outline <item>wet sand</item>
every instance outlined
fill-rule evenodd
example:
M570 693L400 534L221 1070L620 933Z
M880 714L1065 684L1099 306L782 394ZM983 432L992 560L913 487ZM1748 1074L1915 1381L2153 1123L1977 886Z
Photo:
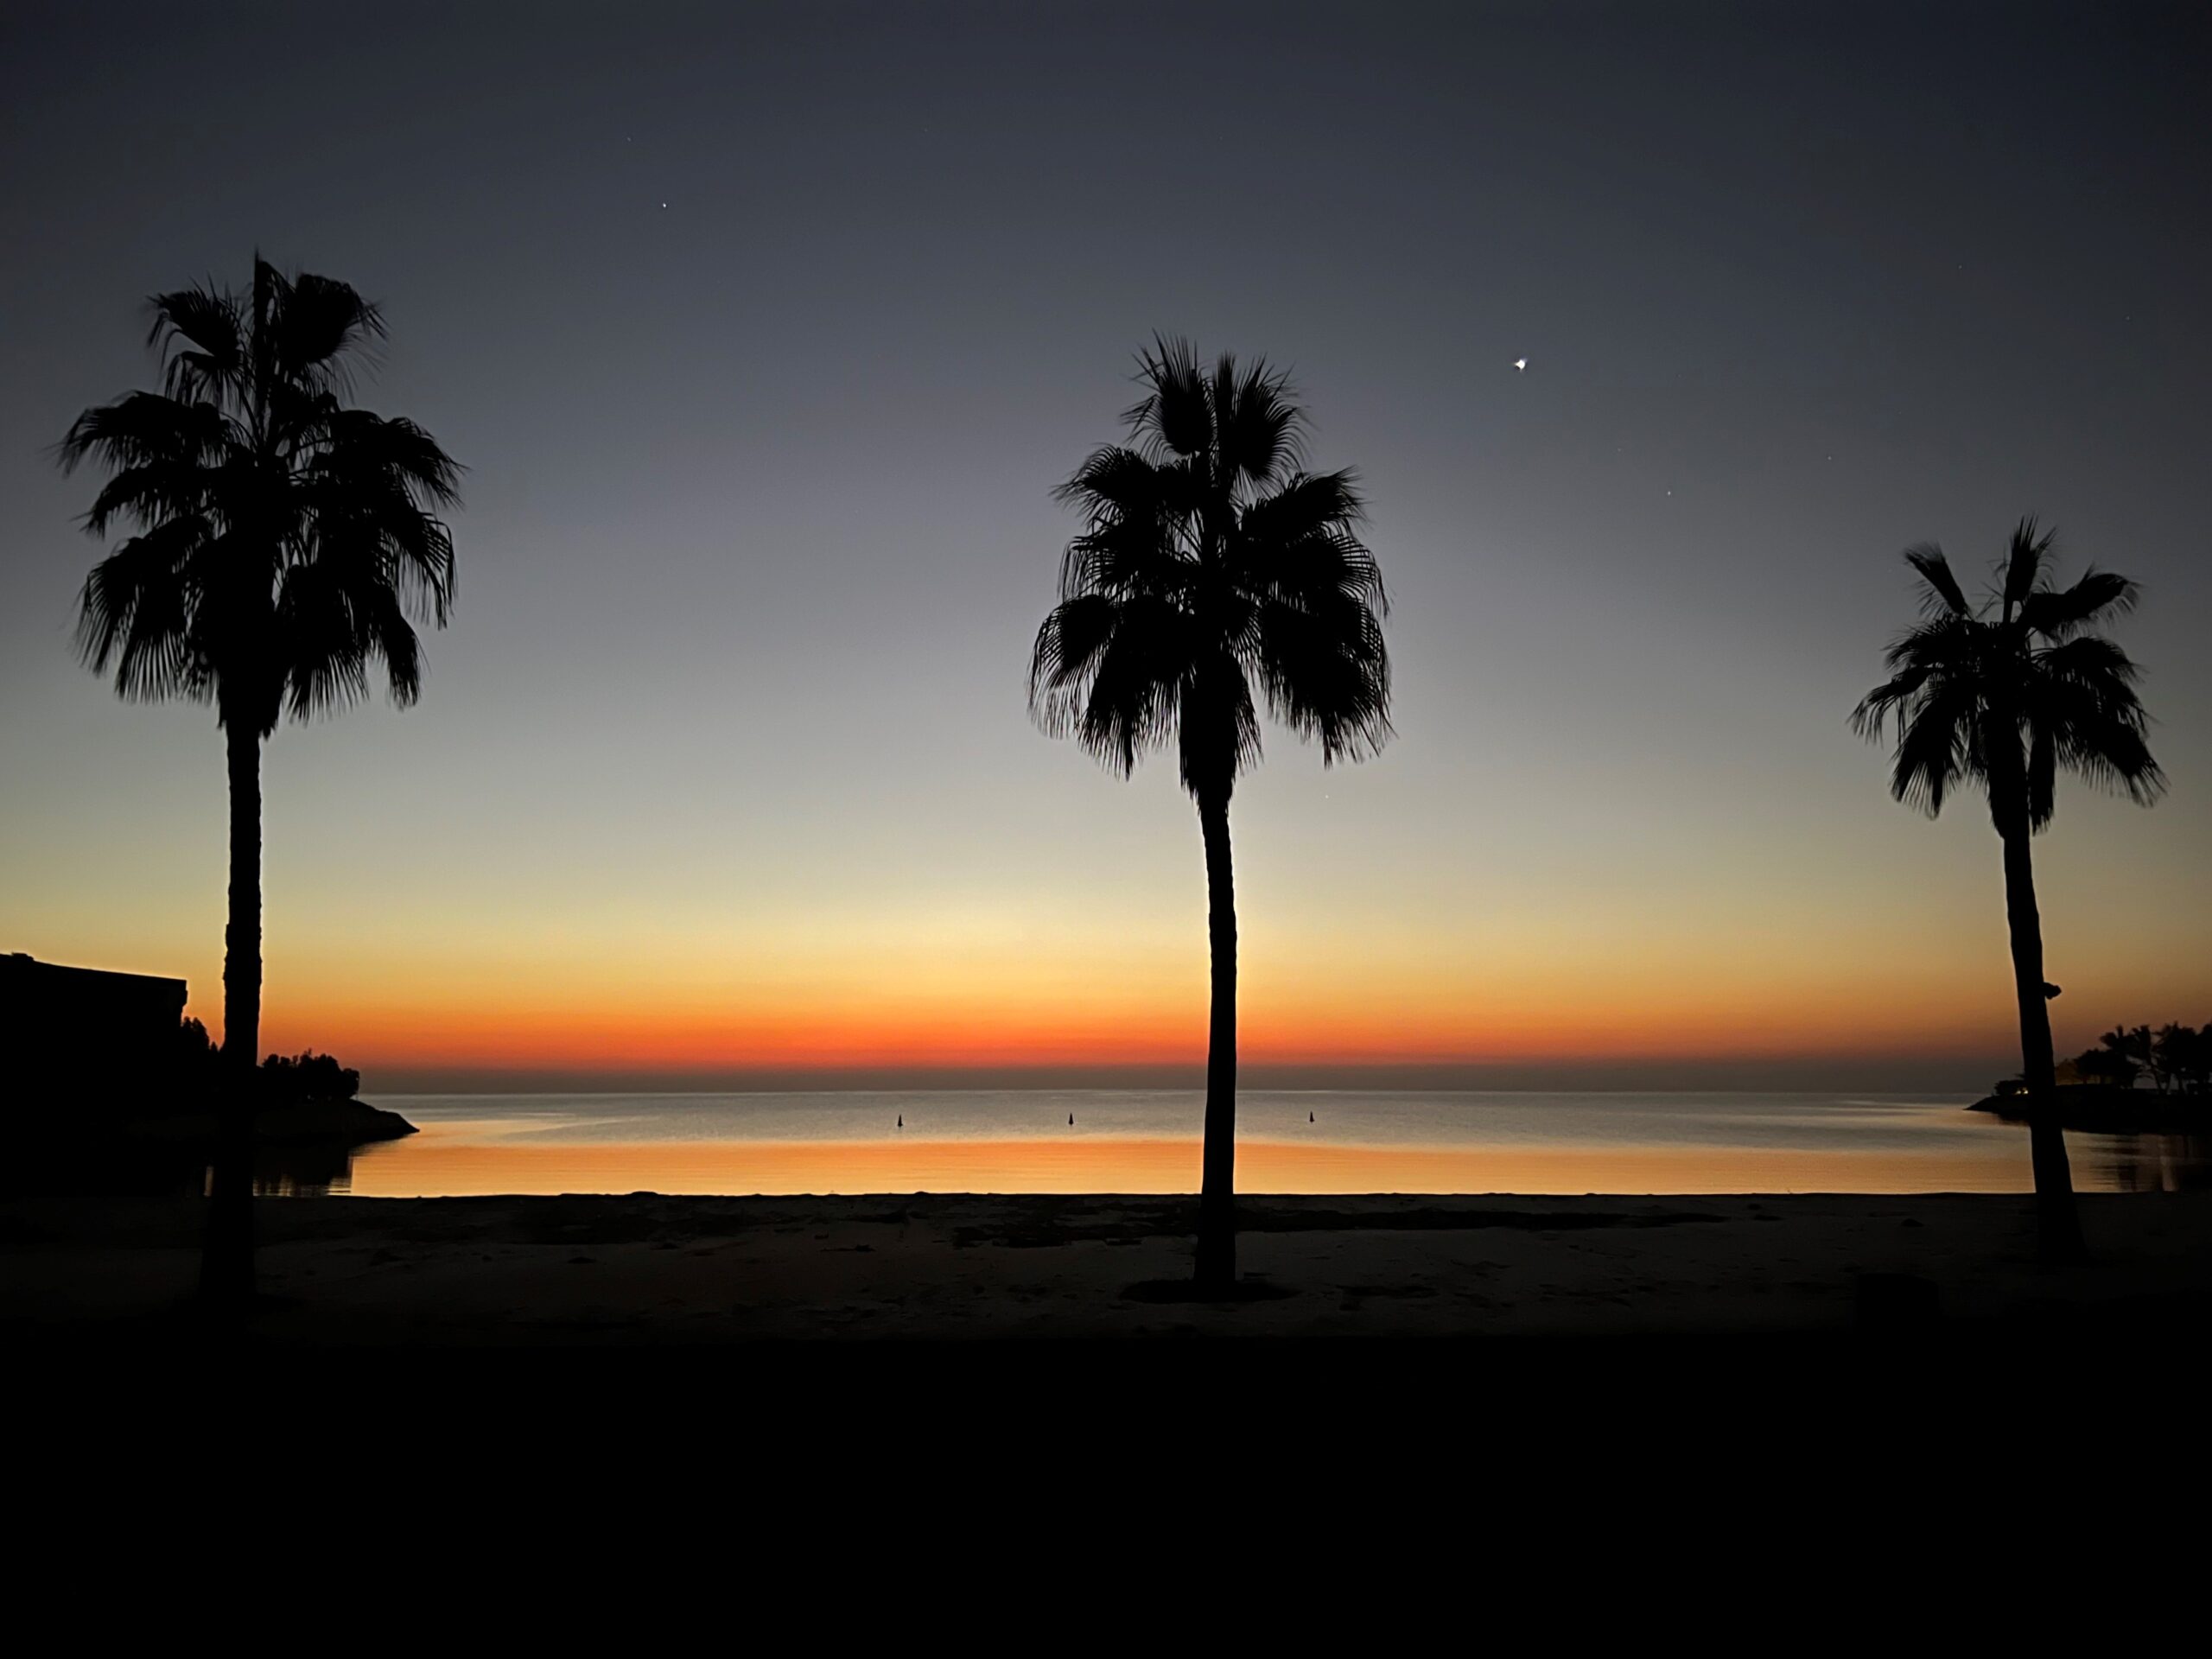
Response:
M671 1198L630 1197L283 1200L259 1205L264 1300L253 1332L267 1346L600 1346L1175 1337L1278 1338L1823 1335L1897 1321L1955 1331L2062 1332L2079 1325L2188 1328L2212 1309L2212 1194L2084 1196L2094 1263L2063 1270L2036 1264L2030 1201L2016 1196L1586 1198L1270 1198L1243 1201L1240 1249L1249 1299L1206 1304L1162 1294L1190 1271L1190 1200L1105 1197ZM0 1325L18 1338L62 1344L158 1337L184 1317L194 1282L198 1206L188 1201L43 1200L0 1205Z

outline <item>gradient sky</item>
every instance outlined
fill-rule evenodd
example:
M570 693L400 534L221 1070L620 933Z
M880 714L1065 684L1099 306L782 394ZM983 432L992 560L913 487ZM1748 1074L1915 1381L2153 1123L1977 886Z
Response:
M1157 328L1291 365L1316 419L1315 461L1362 468L1392 598L1399 740L1376 762L1334 772L1286 736L1236 798L1245 1056L1268 1077L1809 1080L1981 1083L2014 1042L1997 842L1977 802L1932 825L1885 796L1885 762L1845 724L1913 603L1898 549L1931 537L1978 572L2025 511L2146 590L2121 639L2143 662L2171 797L2151 812L2070 787L2037 855L2062 1047L2113 1023L2212 1019L2212 677L2204 480L2212 443L2212 52L2190 9L980 6L82 7L14 3L0 36L0 950L185 976L210 1024L219 1017L226 797L212 712L121 704L70 652L90 481L58 475L49 449L79 408L149 382L143 296L269 257L350 280L386 307L393 337L363 402L421 420L468 467L456 620L430 644L424 702L281 731L266 758L267 1047L330 1047L385 1084L467 1078L1083 1076L1116 1065L1193 1077L1205 1039L1204 880L1195 815L1166 764L1122 783L1027 719L1025 658L1072 524L1049 493L1130 402L1130 354Z

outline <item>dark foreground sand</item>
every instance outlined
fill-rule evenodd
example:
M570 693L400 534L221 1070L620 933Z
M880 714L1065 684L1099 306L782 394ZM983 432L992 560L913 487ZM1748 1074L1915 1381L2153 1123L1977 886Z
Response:
M2094 1535L2125 1539L2130 1573L2174 1583L2143 1551L2196 1535L2101 1519L2154 1512L2202 1474L2199 1348L2212 1301L2212 1194L2085 1198L2094 1265L2058 1272L2034 1265L2030 1203L2022 1198L1347 1198L1247 1200L1243 1265L1275 1294L1223 1305L1153 1300L1145 1286L1188 1274L1190 1202L1117 1198L315 1199L262 1205L264 1305L242 1331L193 1316L195 1205L0 1203L0 1343L9 1357L11 1492L63 1563L99 1538L230 1565L238 1546L305 1551L322 1618L360 1586L494 1584L501 1599L571 1610L578 1585L620 1586L627 1605L657 1607L687 1573L728 1609L784 1599L818 1620L869 1607L975 1609L979 1628L1033 1632L1119 1605L1157 1633L1188 1612L1179 1580L1199 1560L1310 1636L1330 1605L1361 1629L1424 1585L1461 1618L1535 1607L1581 1635L1593 1610L1655 1617L1620 1577L1681 1551L1684 1627L1711 1632L1777 1598L1789 1620L1894 1586L1900 1628L1919 1618L1931 1575L1990 1596L1988 1573L2029 1517L2067 1527L2069 1566ZM1868 1275L1912 1274L1923 1318L1868 1325L1858 1314Z
M1255 1296L1232 1304L1163 1299L1154 1287L1188 1275L1190 1201L1108 1197L610 1198L287 1200L260 1205L264 1306L253 1331L264 1344L620 1345L725 1344L737 1341L1216 1337L1294 1338L1852 1333L1874 1314L1955 1331L2196 1330L2212 1305L2212 1194L2084 1197L2094 1264L2057 1271L2036 1265L2029 1201L1994 1196L1637 1198L1380 1197L1249 1198L1242 1204L1241 1265ZM0 1323L16 1338L68 1344L160 1336L190 1303L198 1207L189 1203L105 1200L0 1205Z

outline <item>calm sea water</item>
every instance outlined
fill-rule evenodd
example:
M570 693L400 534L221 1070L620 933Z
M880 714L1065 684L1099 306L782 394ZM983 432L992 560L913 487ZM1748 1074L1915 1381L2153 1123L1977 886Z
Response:
M677 1193L1191 1192L1198 1185L1201 1094L1182 1090L1012 1090L682 1095L378 1096L423 1132L353 1154L348 1167L279 1186L376 1196L643 1192ZM1965 1109L1968 1096L1811 1093L1580 1093L1252 1091L1239 1096L1238 1188L1248 1192L2024 1192L2031 1186L2026 1130ZM2069 1135L2077 1185L2085 1190L2159 1190L2212 1184L2212 1142L2201 1136Z

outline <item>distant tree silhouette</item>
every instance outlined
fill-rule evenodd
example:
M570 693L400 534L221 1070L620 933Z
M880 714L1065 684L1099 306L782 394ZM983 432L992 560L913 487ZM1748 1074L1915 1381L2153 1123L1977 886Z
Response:
M2138 1075L2148 1075L2154 1089L2163 1090L2161 1058L2156 1033L2149 1025L2144 1024L2131 1027L2117 1027L2104 1039L2133 1061Z
M270 1055L264 1060L260 1073L264 1098L277 1100L350 1101L359 1094L359 1075L357 1070L343 1067L334 1056L305 1051L296 1056Z
M2123 1089L2131 1089L2139 1073L2139 1067L2125 1053L2106 1046L2084 1052L2075 1058L2076 1072L2083 1081Z
M2139 1049L2133 1033L2125 1027L2116 1025L2112 1030L2102 1034L2100 1039L2102 1052L2109 1057L2108 1072L2114 1077L2123 1078L2122 1086L2133 1088L2143 1069Z
M2134 1027L2127 1036L2134 1049L2134 1057L2144 1062L2144 1071L2150 1072L2150 1085L2163 1095L2172 1078L2172 1068L2167 1065L2171 1050L2165 1045L2165 1031L2154 1031L2149 1027Z
M2102 1035L2100 1047L2075 1058L2076 1069L2084 1078L2129 1089L2147 1071L2158 1092L2202 1093L2212 1075L2212 1023L2200 1029L2171 1021L2154 1032L2147 1025L2118 1026Z
M1923 619L1891 645L1885 659L1892 677L1862 699L1852 719L1870 741L1895 732L1891 794L1935 817L1961 783L1981 786L2002 846L2025 1087L2037 1102L2048 1102L2056 1080L2040 922L2033 881L2030 841L2054 816L2056 775L2063 768L2147 805L2164 790L2164 778L2145 744L2147 717L2133 689L2138 670L2115 642L2090 630L2133 608L2138 588L2125 577L2092 569L2069 588L2051 584L2052 538L2029 517L2016 528L1995 588L1978 605L1969 602L1939 547L1922 543L1904 555L1920 577ZM2031 1109L2031 1135L2042 1249L2050 1259L2077 1259L2083 1250L2063 1133L2051 1109Z
M188 1016L180 1022L176 1053L176 1082L180 1090L194 1095L206 1092L220 1080L220 1052L213 1044L202 1021Z
M2160 1030L2159 1041L2171 1077L2177 1089L2201 1095L2212 1086L2212 1021L2196 1029L2182 1024L2171 1024Z
M255 1099L261 1103L304 1100L329 1101L353 1099L359 1094L359 1073L328 1054L306 1050L296 1055L268 1054L253 1074ZM179 1092L192 1098L207 1095L227 1081L224 1052L213 1045L202 1022L188 1016L179 1023L172 1083Z
M232 823L222 1034L230 1126L217 1159L201 1288L209 1300L235 1306L252 1287L250 1138L261 994L260 747L286 714L301 720L365 697L372 665L382 664L394 701L406 705L419 695L422 669L413 619L444 624L454 582L452 538L435 511L455 503L459 467L420 426L347 405L362 349L385 333L380 312L346 283L308 273L288 278L257 256L246 292L198 286L155 296L149 343L162 357L162 390L136 391L79 416L58 449L65 472L92 461L109 473L85 520L95 537L127 526L132 532L94 567L81 592L79 638L82 656L127 698L211 702L226 740Z
M2158 1029L2152 1039L2150 1068L2155 1087L2162 1093L2183 1084L2190 1047L2197 1034L2192 1028L2176 1023L2170 1023Z
M1325 763L1364 759L1389 737L1389 664L1379 621L1387 602L1378 565L1357 533L1364 511L1351 470L1312 474L1301 467L1306 419L1285 376L1260 361L1242 368L1226 354L1208 372L1188 342L1160 339L1138 360L1142 398L1125 415L1128 442L1096 449L1056 495L1085 520L1064 555L1059 600L1034 640L1029 688L1031 708L1046 731L1070 737L1127 777L1145 752L1174 745L1182 783L1198 804L1209 887L1211 997L1197 1278L1219 1287L1236 1281L1234 1184L1237 956L1229 810L1236 780L1261 759L1260 703L1298 734L1319 741Z

